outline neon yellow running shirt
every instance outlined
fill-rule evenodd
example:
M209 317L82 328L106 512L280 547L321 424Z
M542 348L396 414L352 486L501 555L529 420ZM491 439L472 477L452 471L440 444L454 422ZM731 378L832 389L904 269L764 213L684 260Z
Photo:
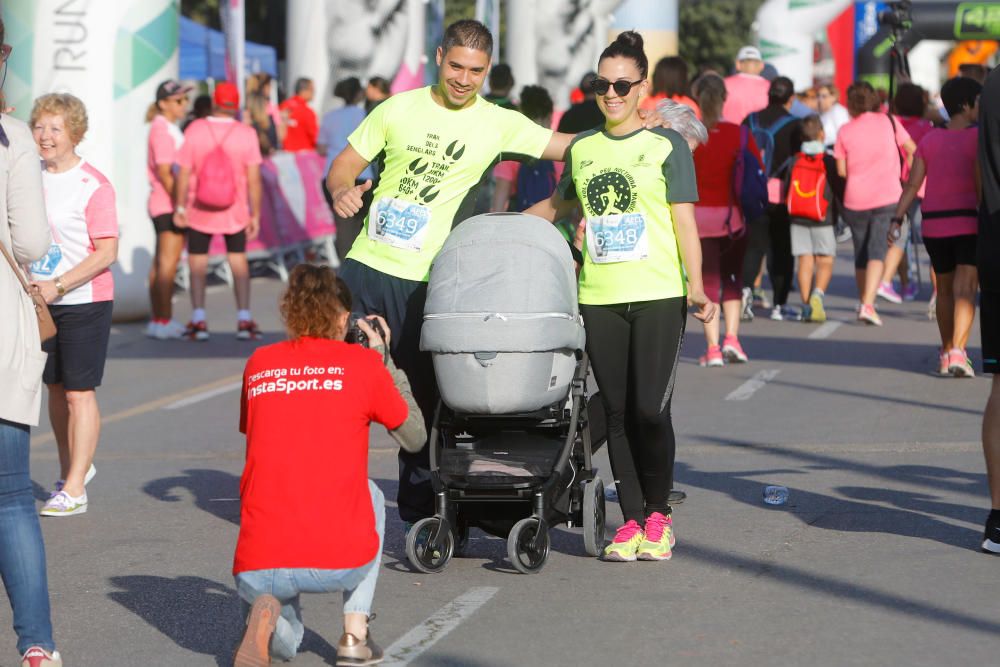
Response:
M493 165L501 159L540 158L552 136L552 131L538 125L518 112L504 109L478 97L470 107L460 110L449 110L434 102L430 86L394 95L377 106L347 140L364 159L373 162L384 153L384 165L368 217L348 257L386 274L409 280L427 281L431 264L454 224L472 216L478 188Z
M587 233L584 246L584 263L579 280L579 303L589 305L607 305L656 300L686 295L686 281L673 224L670 203L695 203L698 199L695 169L691 152L685 140L673 129L640 130L618 138L598 129L578 134L570 146L566 169L557 189L564 199L579 198L587 221Z

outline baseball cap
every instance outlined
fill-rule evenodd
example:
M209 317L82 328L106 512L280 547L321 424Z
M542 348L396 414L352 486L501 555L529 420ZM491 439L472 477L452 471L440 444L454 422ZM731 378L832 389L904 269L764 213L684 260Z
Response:
M216 85L213 98L214 104L220 108L228 110L238 110L240 101L239 92L237 87L233 82L224 81Z
M156 101L160 101L177 95L186 94L194 89L190 86L185 86L173 79L168 79L159 84L156 93Z
M738 52L736 59L737 61L752 60L762 61L763 59L760 50L756 47L748 45L741 48Z

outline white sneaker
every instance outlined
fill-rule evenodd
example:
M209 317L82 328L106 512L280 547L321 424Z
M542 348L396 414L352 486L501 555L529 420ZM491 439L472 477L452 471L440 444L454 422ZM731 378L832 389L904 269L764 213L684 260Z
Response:
M21 659L21 667L62 667L63 663L59 651L49 652L37 646L32 646L23 655Z
M782 321L784 318L782 312L781 306L774 306L770 314L770 319L776 321Z
M159 330L155 336L158 340L178 339L183 338L186 328L185 326L174 320L172 320L165 324L159 324Z
M84 482L85 486L96 476L96 468L92 462L86 473ZM62 491L65 484L65 479L60 479L55 484L55 489L50 497L51 497Z
M159 338L161 330L163 325L155 321L149 321L145 330L145 335L150 338Z
M58 516L70 516L85 513L87 509L88 500L85 492L81 497L74 498L64 491L59 491L47 501L40 512L41 516L57 517Z

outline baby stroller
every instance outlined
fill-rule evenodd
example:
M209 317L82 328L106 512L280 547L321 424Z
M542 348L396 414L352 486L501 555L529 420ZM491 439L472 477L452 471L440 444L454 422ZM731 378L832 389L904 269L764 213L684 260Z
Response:
M462 223L450 234L431 270L420 348L431 353L441 396L430 435L430 465L437 513L416 523L407 535L406 554L413 567L426 573L440 572L455 553L464 550L471 526L506 539L509 561L522 573L537 573L544 565L550 550L549 527L563 523L582 526L586 554L597 557L604 544L605 507L604 486L592 467L593 444L604 439L593 437L595 422L603 423L603 412L598 408L593 419L587 410L585 336L578 305L574 264L567 242L550 223L526 214L481 214Z

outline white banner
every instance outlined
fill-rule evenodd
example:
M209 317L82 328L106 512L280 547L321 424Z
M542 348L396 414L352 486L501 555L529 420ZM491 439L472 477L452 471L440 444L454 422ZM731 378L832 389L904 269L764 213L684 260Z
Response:
M241 103L245 105L245 82L246 78L245 53L245 5L244 0L223 0L220 4L220 15L225 41L225 64L227 76L227 80L237 85L239 92Z
M87 107L90 128L77 151L108 177L116 190L121 237L118 260L113 269L116 284L115 315L117 319L139 319L148 313L147 276L154 248L154 232L146 210L148 188L145 169L147 132L145 114L161 81L178 75L178 0L3 0L2 9L8 43L14 47L5 88L9 103L16 108L14 115L27 121L35 98L49 92L68 92L80 98Z

